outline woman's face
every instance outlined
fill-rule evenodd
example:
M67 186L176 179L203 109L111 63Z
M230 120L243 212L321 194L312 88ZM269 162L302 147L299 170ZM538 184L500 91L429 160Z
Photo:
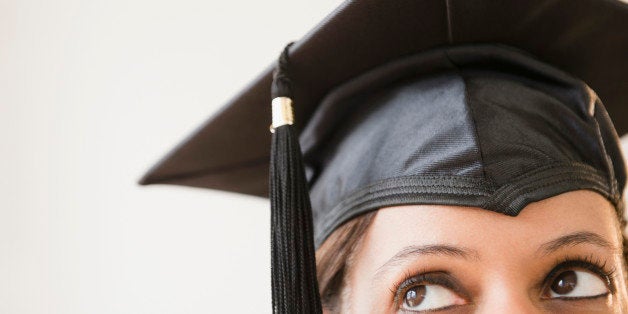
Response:
M594 312L611 313L627 311L625 271L622 260L622 242L614 207L599 194L588 191L575 191L530 204L516 218L477 208L449 206L417 205L384 208L378 212L356 252L347 274L342 302L343 312L362 313L541 313L589 313Z

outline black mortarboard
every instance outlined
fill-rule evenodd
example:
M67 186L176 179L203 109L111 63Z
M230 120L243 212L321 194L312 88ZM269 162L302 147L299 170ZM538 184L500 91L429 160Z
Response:
M158 163L141 179L141 184L165 183L219 189L267 197L271 138L268 134L271 114L270 99L278 109L288 109L290 100L295 100L295 127L301 131L298 141L289 120L284 127L275 122L270 183L273 212L273 304L275 313L320 312L313 262L313 242L319 245L337 226L362 213L382 207L403 204L447 204L479 207L515 216L526 204L571 190L587 189L599 192L619 208L626 175L616 132L606 110L611 114L621 135L628 129L628 5L615 0L512 1L427 0L365 1L347 1L302 39L284 51L282 57L205 124ZM271 94L272 69L276 75Z

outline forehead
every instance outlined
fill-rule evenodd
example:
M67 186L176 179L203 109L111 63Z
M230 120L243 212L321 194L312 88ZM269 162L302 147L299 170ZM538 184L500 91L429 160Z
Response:
M403 248L410 245L449 244L463 246L476 250L482 255L503 254L503 250L524 255L528 255L534 252L545 242L570 233L584 231L598 234L614 245L620 247L621 239L618 230L618 224L614 207L602 196L593 192L583 190L566 193L530 204L516 217L508 216L477 208L469 207L421 205L391 207L380 209L367 234L365 246L374 259L387 259Z

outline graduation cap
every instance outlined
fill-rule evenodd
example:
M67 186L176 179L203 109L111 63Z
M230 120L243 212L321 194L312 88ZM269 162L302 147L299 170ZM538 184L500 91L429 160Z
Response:
M162 159L141 179L140 184L171 184L217 189L271 198L273 311L277 313L321 313L313 251L340 225L358 215L387 206L406 204L442 204L472 206L516 216L527 204L571 190L588 189L602 194L620 210L626 173L616 131L623 135L628 129L628 5L617 0L509 1L467 0L366 0L345 2L304 37L285 49L278 60L255 79L221 110Z

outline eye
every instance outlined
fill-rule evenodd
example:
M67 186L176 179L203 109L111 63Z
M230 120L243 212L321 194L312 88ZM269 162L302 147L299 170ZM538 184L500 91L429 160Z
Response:
M584 270L573 270L566 270L559 273L554 278L550 284L547 295L550 298L576 299L583 298L591 298L600 297L606 295L610 292L608 286L608 282L606 281L598 275Z
M465 301L455 293L449 289L439 285L429 284L410 286L405 292L402 300L401 309L413 311L423 311L444 309L453 306L463 304Z

